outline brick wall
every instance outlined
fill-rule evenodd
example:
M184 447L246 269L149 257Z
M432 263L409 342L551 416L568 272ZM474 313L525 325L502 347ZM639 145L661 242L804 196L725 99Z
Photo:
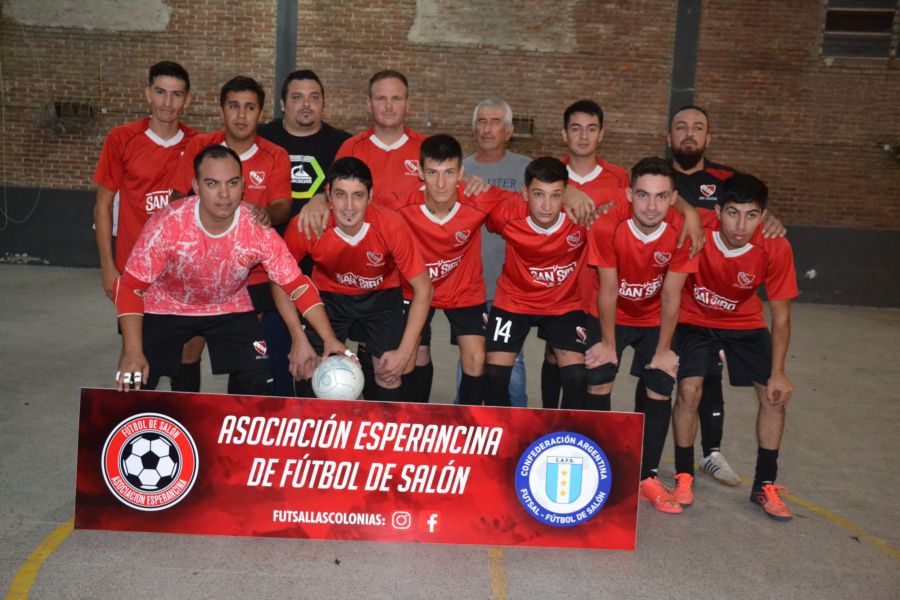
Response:
M674 2L661 0L556 2L539 0L454 2L447 0L340 0L328 3L299 1L298 66L316 69L327 87L326 119L355 133L368 125L364 101L368 76L387 66L405 72L411 81L412 103L411 126L423 131L453 133L472 151L470 123L472 107L486 95L506 97L518 115L535 118L535 137L514 140L511 149L526 154L561 154L561 114L566 105L582 96L599 100L607 114L603 156L626 167L642 156L663 152L674 34ZM823 13L822 3L761 2L704 2L699 51L696 100L710 109L715 137L710 157L757 174L772 184L774 209L790 224L900 229L900 164L875 142L900 143L900 83L895 62L825 62L819 54ZM10 186L87 189L107 129L144 114L143 85L148 64L166 58L180 61L192 74L194 102L187 121L203 131L218 128L217 90L224 81L238 73L254 76L274 91L275 1L191 2L172 0L169 23L162 32L116 32L18 24L5 17L0 24L0 56L5 94L4 180ZM44 106L52 100L89 101L107 110L87 129L59 134L44 124ZM271 117L274 98L265 107Z

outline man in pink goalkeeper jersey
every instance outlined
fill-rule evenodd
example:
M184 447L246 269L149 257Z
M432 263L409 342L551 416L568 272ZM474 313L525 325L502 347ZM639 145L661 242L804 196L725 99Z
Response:
M172 375L178 370L183 343L199 334L208 340L213 373L229 373L228 393L266 395L271 385L266 344L262 339L247 289L248 275L254 266L261 263L271 279L281 286L324 342L324 354L343 353L347 349L335 337L315 286L299 269L276 231L254 222L249 209L241 206L243 183L240 160L235 151L217 144L202 149L195 159L193 188L199 196L188 198L154 216L143 229L114 291L124 343L116 380L118 390L155 388L161 375ZM315 365L315 354L307 340L304 361L307 376Z

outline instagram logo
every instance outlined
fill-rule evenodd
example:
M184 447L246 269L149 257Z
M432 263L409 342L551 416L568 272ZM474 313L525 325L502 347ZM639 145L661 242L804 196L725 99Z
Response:
M411 516L409 512L403 511L397 511L392 514L391 524L393 528L400 530L405 530L410 528L411 524Z

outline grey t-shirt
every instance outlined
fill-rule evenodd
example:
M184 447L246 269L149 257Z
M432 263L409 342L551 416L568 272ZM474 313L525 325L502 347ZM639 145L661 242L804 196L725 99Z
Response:
M524 185L524 172L531 159L526 156L507 151L502 160L491 163L480 163L476 161L474 153L463 160L463 165L467 176L475 175L484 179L487 183L509 191L520 192ZM482 260L487 299L493 300L496 287L496 281L502 270L505 254L505 241L499 235L489 232L483 226L482 255Z

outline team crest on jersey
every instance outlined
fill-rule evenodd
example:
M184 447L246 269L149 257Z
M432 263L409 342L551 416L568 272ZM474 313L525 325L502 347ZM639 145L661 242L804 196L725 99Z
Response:
M256 261L256 257L252 253L246 252L237 252L235 256L235 260L241 267L248 268L252 266Z
M369 260L368 266L379 267L384 265L383 258L383 254L369 251L367 253L368 262Z
M413 175L418 176L419 161L412 159L408 159L404 161L404 166L406 171L405 175Z
M576 326L576 334L578 339L578 343L586 344L587 336L587 332L585 328L581 326Z
M654 253L654 261L657 266L662 267L666 266L669 262L671 258L671 253L666 253L658 251Z
M567 243L573 248L579 247L582 243L582 231L576 231L569 235L566 239Z
M253 346L259 356L263 357L267 357L267 343L263 340L258 341L254 341Z
M740 271L737 275L738 282L738 286L742 288L750 288L755 280L756 275L751 273L747 273Z
M251 182L251 185L256 186L261 186L264 181L266 176L265 171L250 171L249 174Z
M700 186L700 191L703 196L707 198L712 198L716 191L717 186L713 184L705 184Z
M455 234L455 238L458 246L465 244L468 240L470 236L470 230L464 230L462 231L457 231Z
M143 511L159 511L177 504L189 493L197 478L198 456L196 444L188 431L178 422L164 415L156 413L140 413L127 418L112 429L103 447L101 458L101 472L108 488L116 499L131 508Z

